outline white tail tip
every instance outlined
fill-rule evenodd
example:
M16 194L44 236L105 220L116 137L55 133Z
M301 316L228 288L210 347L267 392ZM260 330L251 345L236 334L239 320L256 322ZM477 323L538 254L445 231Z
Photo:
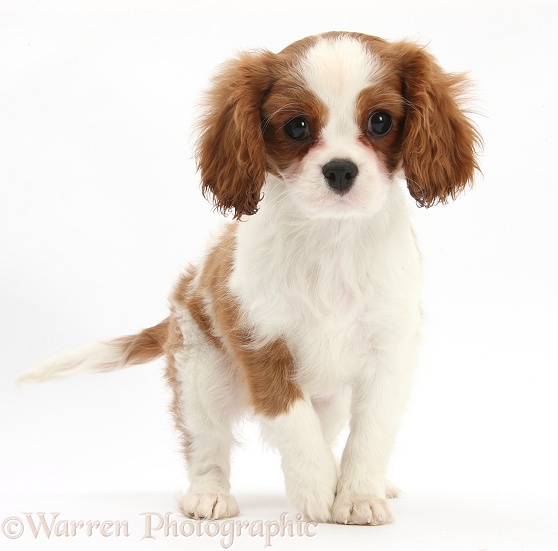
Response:
M122 353L118 346L110 343L101 342L66 353L46 362L40 364L28 371L24 373L18 378L17 383L38 383L68 377L80 373L92 372L109 370L119 367L122 360Z

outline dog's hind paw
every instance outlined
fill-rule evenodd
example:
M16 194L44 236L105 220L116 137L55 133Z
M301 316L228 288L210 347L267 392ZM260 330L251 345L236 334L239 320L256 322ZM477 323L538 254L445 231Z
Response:
M401 493L402 493L400 489L397 487L388 482L386 482L385 491L385 495L386 499L394 499L400 497Z

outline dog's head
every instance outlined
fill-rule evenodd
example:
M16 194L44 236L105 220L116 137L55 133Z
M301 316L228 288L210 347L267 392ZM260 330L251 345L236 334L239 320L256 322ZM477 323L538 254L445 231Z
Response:
M396 172L403 169L410 193L420 205L429 206L455 196L470 182L477 167L475 151L480 139L473 125L458 105L465 83L463 76L445 73L423 48L408 42L390 43L375 37L351 33L330 33L297 41L278 54L266 51L248 52L227 63L215 78L207 97L206 111L200 122L201 133L197 153L204 194L211 194L218 209L224 212L232 211L235 218L256 213L267 174L277 177L298 209L311 217L369 215L381 210Z

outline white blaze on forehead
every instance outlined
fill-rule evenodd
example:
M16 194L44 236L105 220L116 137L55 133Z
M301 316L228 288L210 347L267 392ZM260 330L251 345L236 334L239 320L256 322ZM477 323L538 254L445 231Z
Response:
M308 88L329 108L329 118L323 132L323 136L326 140L330 137L358 133L356 110L357 98L362 90L369 87L381 79L383 69L379 59L375 56L356 38L348 36L341 36L330 38L321 38L315 45L311 47L301 61L300 66L301 76Z

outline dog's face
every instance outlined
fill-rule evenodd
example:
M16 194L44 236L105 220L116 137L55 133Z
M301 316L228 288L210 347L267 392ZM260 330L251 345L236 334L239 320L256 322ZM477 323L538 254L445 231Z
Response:
M216 78L208 96L207 112L201 122L202 132L198 152L203 191L212 193L217 207L224 211L233 210L236 217L256 212L267 173L278 177L296 208L310 218L324 217L369 216L380 210L388 197L394 174L403 169L411 195L421 204L428 206L456 195L471 180L476 167L475 148L479 140L474 127L457 105L463 79L443 72L423 49L410 43L389 43L377 38L347 33L331 33L296 42L278 54L268 52L248 53L227 64Z
M282 178L295 205L309 216L342 216L374 213L381 208L386 198L392 175L400 164L401 137L405 108L398 79L357 39L320 40L313 45L294 63L294 70L287 71L273 83L262 105L263 131L270 170Z

